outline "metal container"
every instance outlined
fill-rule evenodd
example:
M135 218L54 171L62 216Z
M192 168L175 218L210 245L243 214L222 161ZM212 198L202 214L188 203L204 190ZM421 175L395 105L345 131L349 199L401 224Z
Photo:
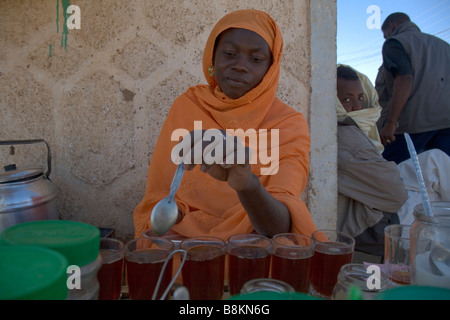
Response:
M55 187L49 178L51 171L51 163L50 148L46 141L41 139L34 140L22 140L0 141L0 146L11 145L19 145L40 143L44 143L47 148L47 169L44 173L44 168L28 168L20 170L16 170L15 165L5 166L5 169L0 171L0 233L5 229L11 226L28 221L58 219L57 205L56 200L57 192Z

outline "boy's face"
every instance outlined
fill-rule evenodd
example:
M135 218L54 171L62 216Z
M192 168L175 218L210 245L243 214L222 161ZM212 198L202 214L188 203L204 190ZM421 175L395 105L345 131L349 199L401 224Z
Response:
M230 98L236 99L241 97L254 88L261 82L272 64L272 56L270 48L266 41L260 36L252 31L244 29L227 29L221 34L216 47L214 55L214 67L216 80L221 90Z
M339 100L347 112L355 111L363 109L363 89L361 83L361 81L357 80L346 80L337 78L337 95Z

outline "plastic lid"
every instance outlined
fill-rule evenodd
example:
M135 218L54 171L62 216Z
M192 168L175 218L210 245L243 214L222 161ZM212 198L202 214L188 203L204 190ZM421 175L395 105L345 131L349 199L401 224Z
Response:
M57 252L46 248L35 246L0 246L0 300L62 300L66 299L68 291L67 284L67 271L68 263L66 258Z
M403 286L390 289L382 292L377 295L377 300L450 300L450 289L448 289L437 287L423 286L411 285L409 286Z
M8 228L4 230L0 237L0 245L37 245L56 250L67 258L69 265L83 266L95 260L99 256L100 238L100 233L99 229L91 225L79 222L62 220L44 220L40 221L26 222Z

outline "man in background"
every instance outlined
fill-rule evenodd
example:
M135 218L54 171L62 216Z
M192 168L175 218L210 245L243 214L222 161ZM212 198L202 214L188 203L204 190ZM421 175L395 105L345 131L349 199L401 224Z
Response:
M338 230L346 232L355 238L355 250L364 253L381 257L384 255L384 229L387 225L399 223L399 218L397 212L407 200L407 194L397 166L394 162L385 160L381 154L383 148L378 133L376 123L380 115L380 108L376 91L366 76L347 66L340 65L337 69L337 94L336 109L338 121L337 137L338 141Z
M377 124L379 129L381 142L385 147L383 154L384 159L398 163L410 158L404 136L404 132L409 133L418 153L435 148L440 149L450 156L450 47L448 43L434 36L422 33L405 13L393 13L387 17L382 26L382 30L386 40L383 46L383 64L380 68L375 85L379 95L379 102L382 108L381 116Z

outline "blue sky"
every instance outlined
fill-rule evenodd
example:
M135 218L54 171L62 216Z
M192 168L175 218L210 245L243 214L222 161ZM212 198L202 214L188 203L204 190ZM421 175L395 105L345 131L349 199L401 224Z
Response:
M377 8L379 8L381 25L388 15L395 12L403 12L409 15L412 21L418 25L422 32L432 34L450 43L450 0L337 0L337 62L349 65L368 76L374 84L378 69L382 62L381 50L384 40L381 30L377 28L377 24L375 18ZM369 6L374 6L375 11L371 10L367 13ZM367 24L369 19L369 27Z

